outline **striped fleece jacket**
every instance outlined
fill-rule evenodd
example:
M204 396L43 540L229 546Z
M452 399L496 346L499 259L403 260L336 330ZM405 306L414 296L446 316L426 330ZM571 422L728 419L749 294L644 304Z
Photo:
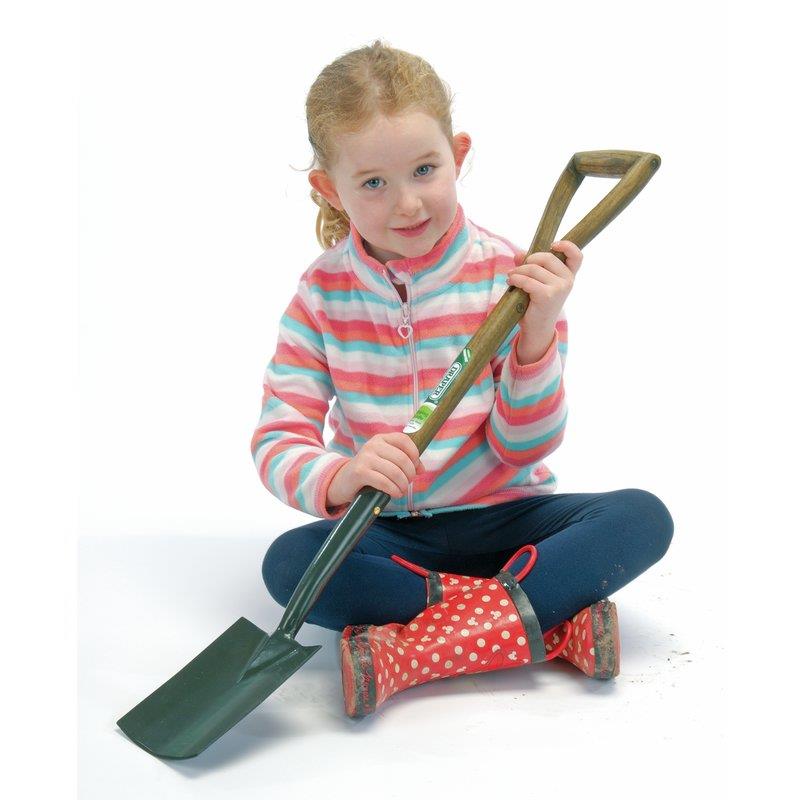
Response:
M336 472L375 434L402 431L508 288L505 274L524 259L525 251L467 219L459 203L452 225L431 251L423 256L380 262L366 252L361 234L352 226L349 236L321 254L300 278L298 288L280 320L276 350L264 373L261 417L251 441L252 455L263 485L286 505L327 520L341 517L349 506L326 507L327 490ZM519 365L515 344L520 327L515 327L421 455L424 468L401 499L391 498L381 516L407 517L484 507L556 491L556 478L541 460L561 443L567 415L563 379L568 327L562 311L548 350L536 364ZM329 418L332 439L323 442L324 423L332 399ZM405 285L405 302L391 280Z

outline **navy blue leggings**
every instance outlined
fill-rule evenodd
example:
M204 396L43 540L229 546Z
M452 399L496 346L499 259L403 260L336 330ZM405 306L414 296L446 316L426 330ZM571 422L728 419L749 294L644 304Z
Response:
M427 606L426 580L389 559L393 553L428 569L477 577L493 577L522 545L535 543L539 556L534 567L520 583L545 631L569 618L583 608L615 592L650 567L667 552L673 533L673 519L662 501L648 492L632 488L602 493L575 493L543 495L484 508L441 513L428 517L378 517L332 577L309 614L307 622L338 631L350 624L407 623ZM321 520L284 532L270 545L263 562L263 577L270 595L284 607L303 573L338 520ZM515 574L524 564L527 556L521 556L510 568Z

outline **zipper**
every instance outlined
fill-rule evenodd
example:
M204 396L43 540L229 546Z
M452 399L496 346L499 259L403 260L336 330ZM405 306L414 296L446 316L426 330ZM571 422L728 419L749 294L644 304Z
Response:
M411 415L415 414L419 393L417 365L414 343L413 326L411 322L409 301L411 300L411 287L410 283L404 283L407 300L402 302L402 321L397 330L401 338L409 340L411 362L413 382L413 394ZM412 485L409 484L407 492L408 510L412 516L420 516L420 512L413 509L413 492Z

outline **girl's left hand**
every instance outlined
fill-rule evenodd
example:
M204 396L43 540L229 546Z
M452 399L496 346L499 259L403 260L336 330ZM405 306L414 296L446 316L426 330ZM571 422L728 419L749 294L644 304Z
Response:
M565 240L552 242L551 250L562 252L566 257L566 264L550 252L538 252L531 255L522 263L508 271L507 280L510 285L519 287L529 295L529 305L519 324L522 334L543 333L550 340L553 328L565 301L573 286L575 276L582 263L583 257L581 250L574 243Z

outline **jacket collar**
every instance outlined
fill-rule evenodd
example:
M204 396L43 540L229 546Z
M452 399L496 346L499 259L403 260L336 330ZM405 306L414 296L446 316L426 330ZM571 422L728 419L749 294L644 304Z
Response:
M388 299L397 301L397 290L392 286L389 271L402 281L413 285L413 294L417 297L453 279L465 261L471 242L470 229L462 207L459 203L453 221L445 234L428 253L410 258L391 259L384 265L366 251L362 236L352 224L345 249L352 268L361 282L370 290Z

